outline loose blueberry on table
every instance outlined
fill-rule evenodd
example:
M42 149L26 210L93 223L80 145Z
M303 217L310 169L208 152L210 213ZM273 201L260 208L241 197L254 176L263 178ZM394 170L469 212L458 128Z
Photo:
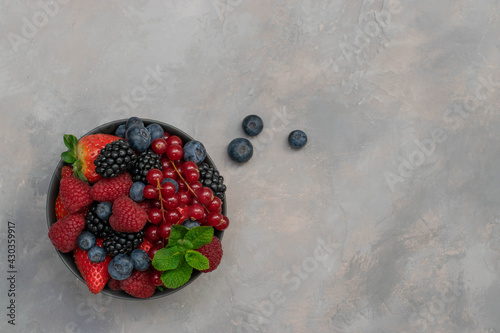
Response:
M60 156L68 164L62 168L58 194L55 207L57 221L49 229L49 237L56 249L64 253L72 253L77 267L91 292L99 294L106 286L115 291L122 291L136 298L149 298L164 287L174 289L180 287L189 280L194 270L209 272L218 267L223 253L219 239L214 236L214 230L225 230L229 224L229 219L221 213L226 189L221 175L206 160L206 149L200 141L183 142L181 138L166 132L159 124L153 123L146 126L140 118L132 117L115 129L112 135L103 133L86 135L79 140L71 135L64 135L64 143L69 149ZM240 148L240 159L246 159Z

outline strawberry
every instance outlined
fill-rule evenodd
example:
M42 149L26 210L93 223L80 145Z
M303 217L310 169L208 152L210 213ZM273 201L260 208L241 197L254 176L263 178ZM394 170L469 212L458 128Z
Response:
M61 199L60 194L58 194L55 204L55 210L57 221L68 214L68 212L62 203Z
M125 172L116 177L112 178L104 178L100 180L93 185L91 189L91 195L94 200L102 202L107 201L113 202L115 200L119 197L129 194L130 189L133 184L131 176L128 172Z
M81 209L91 204L93 201L92 197L90 193L91 188L89 184L73 176L69 176L61 179L60 186L60 190L59 194L61 198L62 203L69 213L72 214L77 212Z
M149 251L153 245L151 242L146 239L144 239L140 246L137 248L139 248L147 252L149 252Z
M88 251L82 250L79 248L75 248L74 255L75 263L77 267L85 281L90 291L95 294L101 292L110 278L108 271L108 265L112 258L107 254L103 262L98 263L94 263L90 261L88 255ZM102 247L103 239L97 239L96 245Z
M147 298L151 297L154 293L156 288L152 283L150 278L150 274L151 270L143 271L134 270L130 277L122 281L121 286L122 290L128 294L137 298Z
M122 232L130 233L134 232L138 232L144 227L147 222L148 218L147 214L140 206L127 196L122 196L114 201L112 208L112 214L109 219L109 224L115 231Z
M73 135L64 134L64 143L69 150L61 154L62 160L72 165L75 176L82 180L87 180L90 182L95 182L102 178L96 173L94 162L100 151L107 144L120 139L119 137L107 134L93 134L85 136L79 140Z
M77 239L78 235L82 232L85 227L85 219L83 214L71 214L67 215L59 220L50 227L48 235L51 241L55 248L64 253L67 253L77 248Z

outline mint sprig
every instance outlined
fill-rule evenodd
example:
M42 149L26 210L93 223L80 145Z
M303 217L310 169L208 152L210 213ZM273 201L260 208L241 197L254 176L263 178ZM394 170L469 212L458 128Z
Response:
M209 244L213 238L214 228L207 226L200 226L189 229L181 225L172 225L170 234L167 246L157 251L153 259L152 264L155 269L163 272L161 278L165 286L172 289L177 288L185 284L190 279L193 269L200 270L204 270L209 268L209 259L196 250L204 245Z

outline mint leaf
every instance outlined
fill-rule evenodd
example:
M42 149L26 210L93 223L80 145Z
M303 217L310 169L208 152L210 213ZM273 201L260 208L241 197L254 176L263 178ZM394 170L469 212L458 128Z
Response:
M209 262L208 258L199 252L197 251L191 250L187 250L185 256L186 262L192 267L198 270L205 270L209 268Z
M69 134L65 134L63 137L63 139L65 146L70 150L68 151L76 152L76 148L78 143L78 139L73 135Z
M214 233L214 229L212 227L208 226L199 226L193 228L188 231L184 237L185 240L189 240L193 245L193 249L197 249L206 244L210 243L212 239Z
M172 225L168 243L167 248L170 247L177 245L177 241L180 239L183 239L186 234L189 230L189 229L181 225Z
M69 151L66 151L61 154L61 156L62 160L67 163L72 164L77 160L73 152Z
M169 270L162 273L161 279L165 286L165 287L173 289L177 288L183 285L190 279L193 269L187 262L183 261L175 270Z
M177 241L177 244L178 246L183 248L189 250L193 249L193 245L189 240L183 239L181 239Z
M185 250L181 250L176 246L169 248L163 248L157 251L153 259L152 263L154 268L160 271L172 270L178 268L185 254Z

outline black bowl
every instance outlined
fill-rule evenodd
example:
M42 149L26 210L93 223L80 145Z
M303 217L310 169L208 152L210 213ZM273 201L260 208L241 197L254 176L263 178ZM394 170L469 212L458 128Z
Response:
M57 221L55 211L55 204L57 196L59 192L59 185L61 178L61 169L66 163L60 160L52 176L49 186L46 205L47 224L48 228ZM161 122L148 119L142 119L146 126L152 123L156 123L162 126L164 130L172 135L179 136L184 143L194 139L192 137L174 126ZM119 125L126 123L127 119L124 119L111 122L101 125L85 134L86 135L101 133L110 134L114 134ZM84 283L85 282L75 264L72 252L68 253L62 253L56 249L56 251L63 262L76 277ZM155 299L167 296L174 293L187 286L200 276L202 273L194 269L192 275L188 282L179 288L173 289L164 288L163 291L156 290L155 294L151 297L146 299ZM110 296L122 299L131 300L146 300L133 297L122 291L115 291L106 286L101 293ZM217 169L213 161L207 153L205 162ZM219 230L214 230L214 235L221 240L224 232ZM225 216L227 209L225 199L222 206L222 212Z

